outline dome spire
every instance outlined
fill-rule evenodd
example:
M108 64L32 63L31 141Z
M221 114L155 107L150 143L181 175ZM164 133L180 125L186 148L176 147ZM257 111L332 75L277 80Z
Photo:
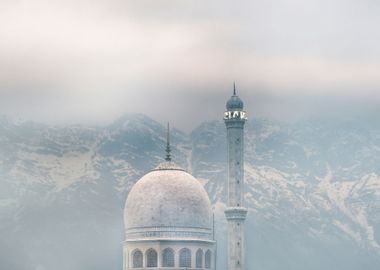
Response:
M233 95L236 96L236 91L235 80L233 83Z
M167 161L171 161L171 156L170 151L171 153L170 142L170 136L169 121L167 124L167 139L166 152L166 156L165 160Z

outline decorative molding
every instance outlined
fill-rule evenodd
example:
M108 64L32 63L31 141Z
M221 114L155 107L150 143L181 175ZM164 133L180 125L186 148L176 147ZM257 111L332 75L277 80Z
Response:
M225 211L225 215L227 220L245 220L247 213L247 209L243 207L228 207Z
M177 238L184 239L188 238L189 239L212 240L212 229L194 228L189 228L167 227L148 227L144 228L138 228L128 229L126 232L126 240L133 240L147 238L158 238L171 239L171 238L175 239Z

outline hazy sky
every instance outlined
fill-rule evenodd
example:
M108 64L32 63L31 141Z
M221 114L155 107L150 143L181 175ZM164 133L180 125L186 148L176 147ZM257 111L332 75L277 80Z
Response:
M248 115L281 118L291 120L320 114L343 115L375 110L380 104L380 0L266 0L234 1L138 0L134 1L120 0L0 0L0 112L24 118L57 123L107 123L127 112L141 112L163 122L170 121L177 127L188 130L203 120L221 118L225 103L231 94L232 82L236 81L240 95L245 101Z

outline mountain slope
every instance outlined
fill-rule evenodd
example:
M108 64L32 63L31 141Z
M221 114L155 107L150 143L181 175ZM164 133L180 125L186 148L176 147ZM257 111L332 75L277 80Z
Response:
M128 192L133 184L144 174L161 162L164 154L166 128L144 115L126 115L108 126L102 127L71 126L57 127L31 122L18 122L6 117L0 117L0 223L0 265L2 269L122 269L121 243L124 237L122 215L123 206ZM246 204L249 209L247 224L247 269L377 269L380 262L380 127L377 122L366 123L360 120L332 121L311 120L292 124L254 118L246 124L245 145ZM213 203L216 215L218 248L218 270L226 269L226 226L223 211L226 200L226 166L225 127L221 121L204 122L189 135L175 129L171 132L173 155L176 162L196 176L204 185Z

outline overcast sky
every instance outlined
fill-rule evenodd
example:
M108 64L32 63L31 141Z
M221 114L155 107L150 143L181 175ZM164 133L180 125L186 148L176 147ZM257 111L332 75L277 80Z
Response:
M189 130L202 121L221 118L226 101L231 94L233 80L237 83L239 95L244 99L249 116L271 117L289 120L326 114L338 116L376 110L380 104L380 0L253 0L247 1L161 0L61 0L0 0L0 113L35 120L56 123L107 123L128 112L144 113L162 122L170 121L179 128Z

